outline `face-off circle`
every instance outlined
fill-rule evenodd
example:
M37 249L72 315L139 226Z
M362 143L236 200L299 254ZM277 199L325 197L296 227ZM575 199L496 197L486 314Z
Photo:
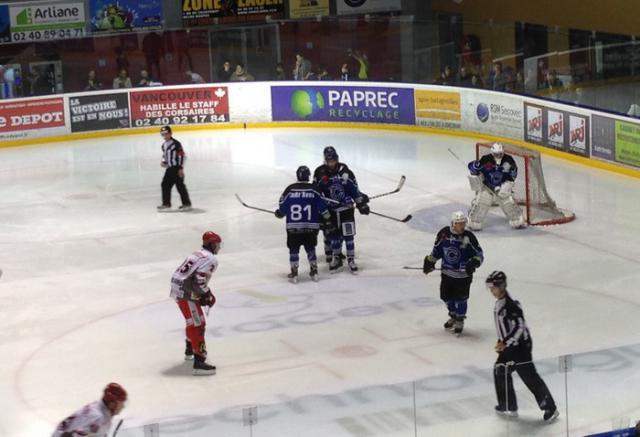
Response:
M360 7L364 5L367 1L368 0L344 0L345 4L350 7Z

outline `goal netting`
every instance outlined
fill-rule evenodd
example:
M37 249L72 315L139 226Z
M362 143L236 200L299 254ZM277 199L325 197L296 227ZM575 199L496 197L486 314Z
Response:
M575 219L575 213L558 207L547 191L541 163L541 157L539 152L510 144L503 143L505 152L513 157L518 167L518 175L513 192L515 201L522 206L526 221L528 225L546 225L566 223ZM490 152L492 143L476 143L476 159Z

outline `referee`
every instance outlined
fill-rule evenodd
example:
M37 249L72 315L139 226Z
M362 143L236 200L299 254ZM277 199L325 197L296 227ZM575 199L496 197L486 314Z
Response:
M172 137L172 131L170 126L163 126L160 131L162 137L165 141L162 145L163 157L161 166L166 169L161 185L162 189L162 204L156 208L160 211L164 211L171 208L171 189L175 185L180 195L182 204L178 210L185 212L191 210L191 203L187 189L184 183L184 165L185 155L181 143Z
M513 385L511 374L515 369L529 390L533 393L540 408L544 412L543 417L544 422L552 422L559 414L556 405L548 388L537 372L532 357L532 340L524 318L522 307L517 300L512 299L507 290L507 278L505 273L501 271L494 271L486 278L486 286L497 300L494 311L495 322L498 338L495 350L499 355L494 367L494 380L498 402L495 408L497 414L513 417L517 417L517 401Z

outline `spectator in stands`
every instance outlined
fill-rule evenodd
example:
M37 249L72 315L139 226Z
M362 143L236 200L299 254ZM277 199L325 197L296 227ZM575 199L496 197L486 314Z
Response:
M456 85L462 87L471 87L472 85L472 76L467 70L465 66L461 66L459 73L457 78Z
M521 94L524 94L525 90L524 82L524 78L522 73L521 71L517 71L515 77L515 79L513 83L513 92Z
M146 63L146 69L148 73L153 74L153 66L155 66L157 74L155 77L161 78L160 69L160 60L163 54L164 48L162 37L155 32L149 32L142 40L142 50L144 54Z
M351 80L351 77L348 64L344 63L341 68L341 73L340 80L344 81L348 81Z
M455 78L453 77L453 73L451 67L447 64L444 69L439 76L435 81L436 84L447 85L454 85L455 83Z
M557 78L555 70L548 70L546 73L545 78L542 89L549 91L552 93L556 93L562 90L563 85L561 81Z
M505 91L508 80L507 75L503 72L502 63L500 62L495 62L493 65L493 69L489 76L487 83L488 83L488 88L497 91Z
M141 78L138 84L138 87L142 87L149 86L152 81L152 80L149 75L149 72L145 69L141 69L140 74Z
M334 79L329 75L327 68L321 65L318 69L318 73L316 77L317 80L322 81L329 81Z
M358 76L358 80L368 80L369 64L368 58L366 54L355 51L354 53L350 48L348 51L348 55L353 58L358 62L359 66Z
M46 95L55 93L55 80L53 77L53 73L49 72L45 67L34 67L31 71L31 95L35 96Z
M125 52L123 48L121 47L117 47L114 49L116 53L116 61L115 59L117 71L119 72L124 69L124 70L128 70L129 68L129 62Z
M640 105L636 104L631 104L627 113L628 116L633 117L640 118Z
M186 79L188 84L199 84L206 83L202 76L190 70L189 70L185 72Z
M484 84L480 75L476 74L473 74L471 78L471 87L474 88L484 89Z
M294 80L307 80L307 77L311 70L311 62L303 57L302 53L296 53L296 61L293 73Z
M85 88L84 86L84 91L93 91L102 89L102 84L97 81L95 70L90 70L88 74L87 82Z
M231 82L238 82L255 81L254 77L247 72L242 64L237 64L235 70L230 79Z
M218 74L220 82L228 82L230 79L233 73L233 71L231 67L231 63L229 60L225 60L221 69Z
M274 71L272 75L272 80L286 80L283 63L279 62L278 62L275 67Z
M115 89L130 88L132 87L132 83L130 78L128 77L128 73L126 69L121 69L118 76L113 80L113 88Z

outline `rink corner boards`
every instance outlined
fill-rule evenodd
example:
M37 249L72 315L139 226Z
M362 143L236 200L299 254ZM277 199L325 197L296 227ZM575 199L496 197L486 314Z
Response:
M377 124L341 122L261 122L187 125L176 126L173 128L174 132L188 131L230 129L253 129L290 128L323 129L321 128L360 130L364 129L406 132L420 132L435 135L440 135L467 138L471 140L482 141L495 141L513 144L540 152L541 154L565 160L582 165L640 179L640 170L610 163L596 159L583 157L537 145L520 140L474 132L450 129L407 125ZM157 133L159 128L155 127L130 128L77 133L35 138L0 141L0 148L41 145L52 143L93 139L98 139L128 135L140 135Z

